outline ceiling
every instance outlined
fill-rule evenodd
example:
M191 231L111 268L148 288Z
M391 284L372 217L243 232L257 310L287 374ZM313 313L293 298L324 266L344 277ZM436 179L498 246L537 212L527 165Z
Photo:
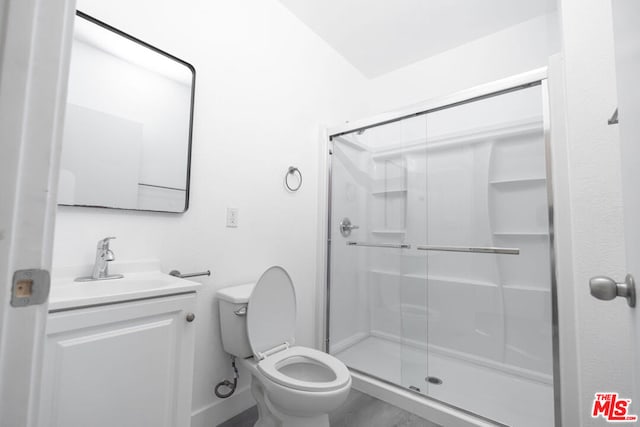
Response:
M367 77L374 77L410 64L471 41L555 10L557 0L278 0L288 9Z

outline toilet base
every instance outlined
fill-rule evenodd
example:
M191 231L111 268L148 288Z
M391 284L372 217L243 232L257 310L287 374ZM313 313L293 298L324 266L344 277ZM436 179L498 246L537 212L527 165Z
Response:
M312 417L307 417L293 416L283 413L274 407L267 397L263 387L259 380L252 375L251 390L253 396L257 403L258 413L259 417L253 427L298 427L302 426L309 427L329 427L329 423L328 414L324 414Z

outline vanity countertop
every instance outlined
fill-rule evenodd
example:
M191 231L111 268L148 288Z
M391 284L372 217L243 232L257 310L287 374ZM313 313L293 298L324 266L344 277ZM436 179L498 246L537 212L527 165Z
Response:
M197 291L202 285L196 282L179 278L157 271L125 273L124 278L108 280L81 282L75 282L73 278L59 278L52 281L49 303L49 311L55 311L128 301L178 294Z

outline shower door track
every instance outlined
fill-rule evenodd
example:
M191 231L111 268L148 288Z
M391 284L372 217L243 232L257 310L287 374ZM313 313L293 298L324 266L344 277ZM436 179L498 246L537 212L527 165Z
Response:
M409 118L473 102L526 88L540 85L547 77L547 68L543 67L538 69L455 93L450 95L425 101L399 110L383 113L372 117L348 122L328 129L329 140L352 132L363 131L378 126L395 122Z
M331 258L332 167L333 139L342 135L371 128L481 100L536 86L542 86L542 108L545 154L549 229L551 280L551 300L553 363L554 418L556 427L561 427L561 389L560 384L558 306L554 226L553 190L551 153L549 100L547 78L547 66L528 72L482 85L446 96L422 102L409 107L350 122L328 129L329 152L327 168L328 172L327 196L328 200L326 260L324 303L324 316L323 339L325 352L330 353L330 341L329 330L330 326ZM464 413L473 415L480 420L487 420L487 418L414 391L421 398L451 407ZM363 375L388 383L373 375L349 368ZM349 242L353 245L364 245L360 242ZM503 248L510 249L509 254L516 254L512 248ZM397 388L406 389L396 384L392 384Z

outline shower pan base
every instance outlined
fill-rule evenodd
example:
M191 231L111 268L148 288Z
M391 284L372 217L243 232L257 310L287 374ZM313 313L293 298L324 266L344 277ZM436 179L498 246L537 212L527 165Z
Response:
M553 408L553 384L536 381L455 358L413 347L401 347L398 342L374 336L369 336L334 355L350 368L362 372L376 372L380 380L395 384L401 384L409 390L412 386L419 388L421 394L504 424L522 427L535 427L553 425L554 417L552 411L545 411L546 408ZM424 360L428 360L429 375L437 376L443 384L431 384L425 381Z

